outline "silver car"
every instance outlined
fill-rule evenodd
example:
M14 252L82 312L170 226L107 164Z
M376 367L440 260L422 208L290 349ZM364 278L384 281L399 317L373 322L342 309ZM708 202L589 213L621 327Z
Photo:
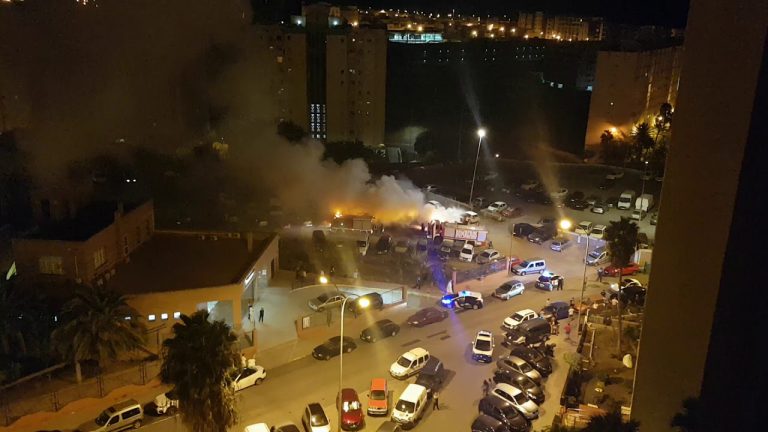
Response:
M542 378L540 374L524 360L516 356L501 357L497 362L498 369L507 369L519 372L531 378L537 385L541 384L541 380Z
M535 419L539 417L539 406L528 397L524 391L505 383L498 383L491 392L491 394L504 400L512 404L526 419L531 420Z
M503 300L508 300L513 297L519 295L523 294L525 289L524 283L518 280L511 280L506 282L500 286L493 292L493 296Z
M308 305L312 310L318 311L322 311L326 309L336 307L340 307L342 303L346 297L343 293L338 292L336 293L326 293L322 294L315 298L309 300Z

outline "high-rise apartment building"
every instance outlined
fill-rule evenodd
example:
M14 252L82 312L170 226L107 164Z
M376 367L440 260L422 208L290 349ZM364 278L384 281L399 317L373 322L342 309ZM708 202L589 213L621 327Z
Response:
M313 138L325 141L359 141L372 146L383 143L384 137L387 42L387 34L385 28L374 28L360 25L358 9L351 7L338 7L323 3L302 6L302 15L291 17L289 24L256 25L258 50L267 54L269 61L265 74L273 100L275 121L290 121L302 127Z
M658 111L661 104L668 103L675 105L680 74L681 56L683 49L680 45L665 48L649 50L598 51L593 90L590 105L585 141L585 146L598 145L602 133L607 130L620 134L630 135L634 125L645 120L652 124L652 118Z
M762 417L766 392L764 311L768 303L768 292L757 276L765 261L766 233L759 221L764 209L763 197L768 179L764 165L768 154L768 25L768 7L764 0L743 0L732 4L718 0L692 0L686 33L683 69L661 199L649 290L646 301L632 403L632 417L640 421L641 430L659 432L678 430L669 424L686 398L699 397L700 407L690 411L691 426L685 430L710 431L765 430L765 421Z
M542 12L528 13L524 12L520 12L518 16L516 32L517 34L535 38L554 39L566 41L597 41L602 40L604 35L603 26L603 19L599 17L586 17L554 15L546 15Z

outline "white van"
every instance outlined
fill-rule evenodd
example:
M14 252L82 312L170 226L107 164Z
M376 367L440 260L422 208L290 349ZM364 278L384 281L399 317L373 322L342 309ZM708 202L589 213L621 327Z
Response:
M512 270L515 274L520 275L524 275L532 273L541 273L546 270L546 263L544 259L540 258L533 258L524 261L519 264L515 265Z
M634 205L635 199L635 192L631 190L626 190L620 194L617 204L617 209L630 209Z
M141 406L135 399L131 399L112 406L103 411L97 418L79 426L76 430L84 432L107 432L118 431L130 428L137 429L142 425L144 414Z
M464 224L470 224L470 225L479 223L479 216L476 212L470 211L465 211L461 216L461 222Z
M396 403L391 416L391 420L398 423L410 426L415 425L421 418L425 410L427 403L427 389L423 386L416 384L409 384L403 392Z
M471 262L473 260L474 256L474 247L473 245L469 243L465 243L459 255L459 259L463 261Z
M390 373L394 378L403 379L416 373L422 369L429 359L430 355L428 351L419 347L420 348L415 348L405 353L394 363L390 366Z

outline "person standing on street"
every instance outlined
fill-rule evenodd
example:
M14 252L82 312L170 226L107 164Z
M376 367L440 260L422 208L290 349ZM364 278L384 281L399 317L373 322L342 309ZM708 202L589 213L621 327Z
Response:
M567 339L570 340L570 334L572 329L570 323L568 321L564 327L565 334Z
M264 319L264 309L265 308L261 307L259 313L259 317L258 321L261 323L263 323Z
M490 385L489 384L487 379L484 379L482 387L484 397L488 395Z
M560 277L558 281L558 290L562 291L564 288L564 278Z
M439 410L439 392L436 390L435 390L433 395L434 401L434 410Z
M602 267L598 267L597 272L597 280L598 282L602 282L603 276L604 271Z

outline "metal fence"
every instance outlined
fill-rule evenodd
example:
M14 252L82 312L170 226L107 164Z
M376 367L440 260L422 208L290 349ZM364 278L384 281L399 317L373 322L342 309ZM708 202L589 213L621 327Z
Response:
M491 274L507 270L507 259L494 262L477 266L477 267L465 270L456 271L456 283L462 283L474 279L481 279Z
M15 388L7 388L0 395L0 417L4 425L9 425L20 417L42 411L58 411L71 402L85 398L101 398L118 388L129 385L143 385L159 374L161 361L152 361L150 362L143 362L136 366L114 373L104 374L85 380L81 383L60 388L54 391L48 392L34 396L27 396L30 390L29 386L21 385Z

